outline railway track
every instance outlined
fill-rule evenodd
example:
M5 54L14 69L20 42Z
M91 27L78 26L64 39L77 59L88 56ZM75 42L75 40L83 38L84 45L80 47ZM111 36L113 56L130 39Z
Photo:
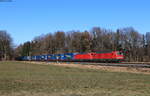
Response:
M150 68L150 65L148 64L128 64L122 63L124 64L118 63L96 63L98 64L94 63L93 64L91 63L90 65L103 66L111 66L124 67L128 67L141 68Z
M102 66L109 66L122 67L127 67L140 68L150 68L150 63L145 63L147 62L143 63L145 62L139 63L129 63L131 62L127 63L129 62L121 63L99 63L85 62L66 62L64 63L71 64L75 64L88 65ZM56 62L55 63L59 63L60 64L65 62ZM50 63L54 63L54 62L48 62Z

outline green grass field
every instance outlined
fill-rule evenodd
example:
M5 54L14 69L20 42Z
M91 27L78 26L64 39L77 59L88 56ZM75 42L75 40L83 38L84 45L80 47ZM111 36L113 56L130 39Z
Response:
M101 70L91 69L85 69L55 66L53 65L42 65L30 64L18 62L0 62L0 96L150 96L150 75L142 74L127 73L102 71Z

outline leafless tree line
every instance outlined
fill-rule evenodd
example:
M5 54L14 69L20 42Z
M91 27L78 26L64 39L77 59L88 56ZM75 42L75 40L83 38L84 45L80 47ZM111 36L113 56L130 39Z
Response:
M101 28L99 27L95 27L88 31L87 30L82 32L80 31L72 31L66 32L62 31L58 31L54 33L50 33L36 37L31 41L25 42L26 43L20 45L12 52L11 43L11 39L9 35L8 36L6 41L3 37L3 40L2 38L5 32L1 32L0 35L0 49L1 55L0 53L0 58L8 58L12 55L9 53L13 53L16 55L13 55L13 56L17 57L22 56L31 56L45 54L55 54L73 52L95 52L111 50L121 50L125 53L126 61L149 61L150 55L150 32L145 33L147 34L142 34L133 28L132 27L122 28L115 31L110 30Z

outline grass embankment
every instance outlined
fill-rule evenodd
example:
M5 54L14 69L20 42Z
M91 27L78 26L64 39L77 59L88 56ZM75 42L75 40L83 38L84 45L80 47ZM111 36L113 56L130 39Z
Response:
M142 74L127 73L119 72L112 72L104 71L93 69L83 69L77 68L63 67L51 65L38 65L25 63L17 62L0 62L0 96L53 96L149 96L150 92L150 75Z

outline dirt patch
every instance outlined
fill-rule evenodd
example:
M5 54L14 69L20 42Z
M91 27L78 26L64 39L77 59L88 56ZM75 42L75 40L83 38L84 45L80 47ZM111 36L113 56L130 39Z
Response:
M106 71L117 72L126 72L135 73L150 74L150 68L139 68L125 67L121 67L107 66L103 66L89 65L74 64L59 63L53 63L39 62L27 61L23 61L26 63L38 64L43 65L53 65L57 66L70 67L82 68L85 69L83 68L94 69L98 69Z

